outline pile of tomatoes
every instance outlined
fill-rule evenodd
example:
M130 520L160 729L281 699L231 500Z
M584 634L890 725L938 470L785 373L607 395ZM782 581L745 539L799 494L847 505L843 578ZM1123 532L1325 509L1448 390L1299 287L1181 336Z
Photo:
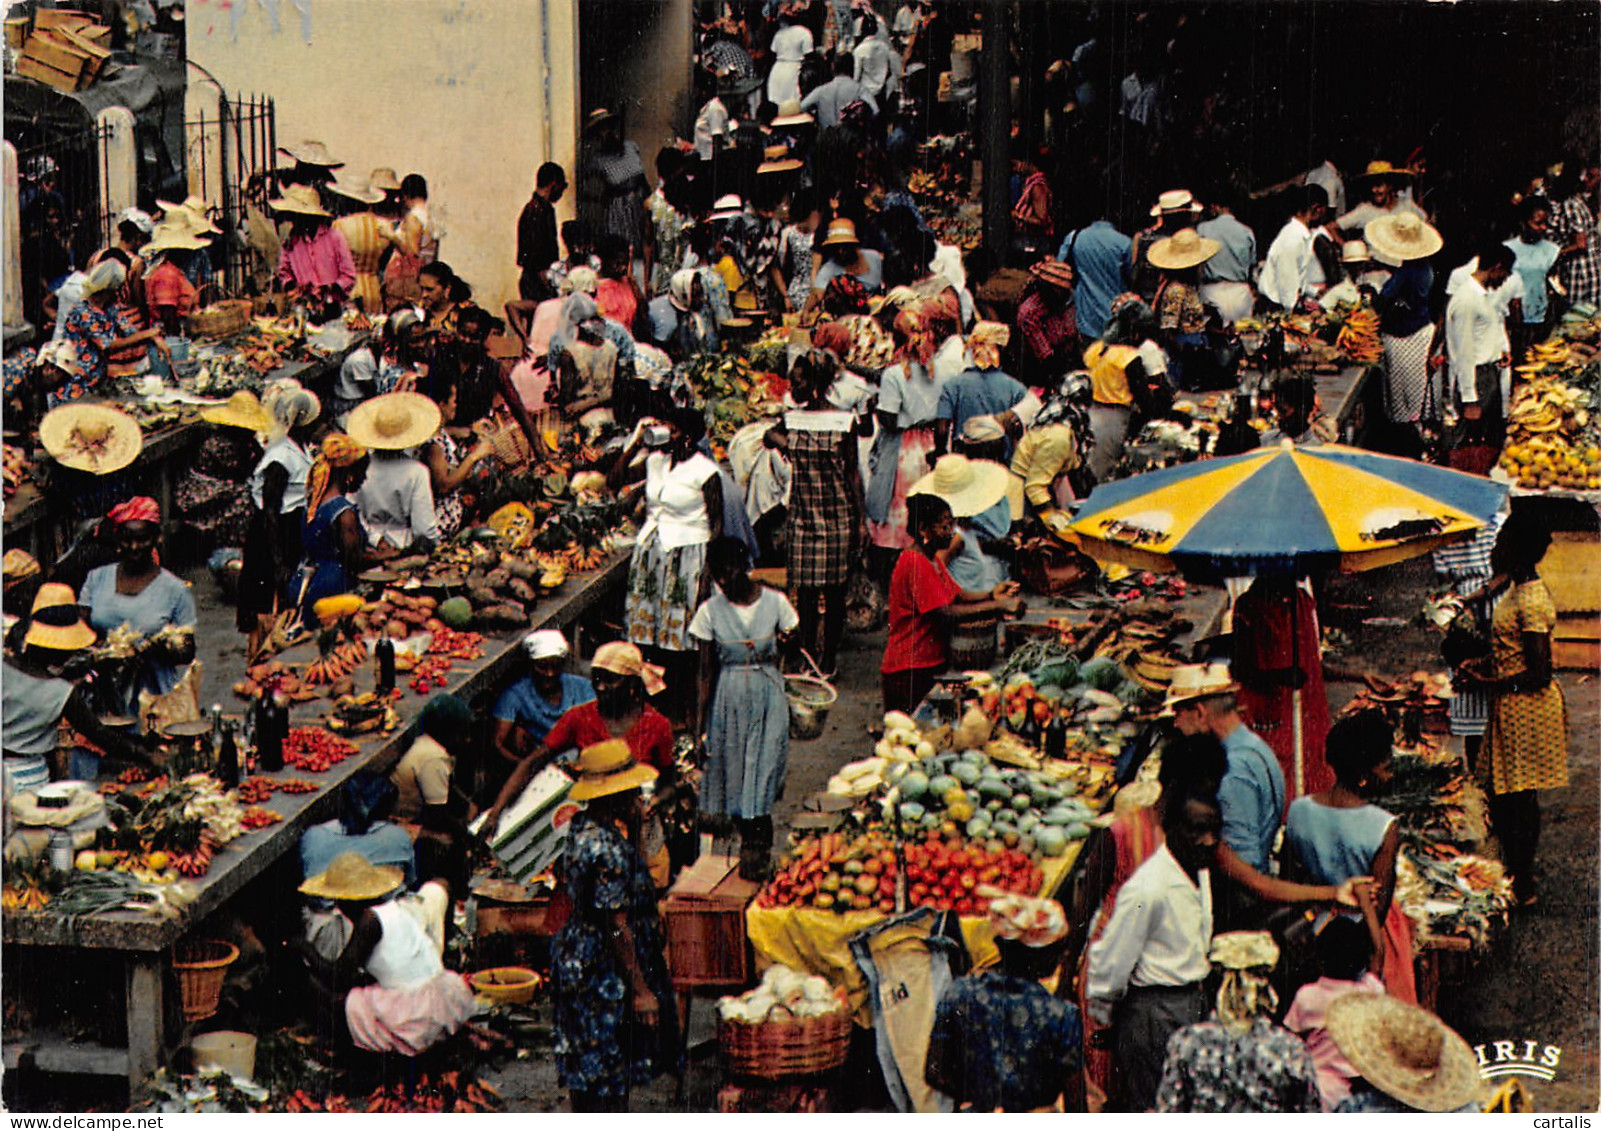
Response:
M283 757L285 764L308 772L323 772L356 752L357 748L355 744L322 728L304 727L291 729L284 744Z
M243 811L241 818L241 825L247 831L252 831L275 824L283 819L281 815L274 811L257 805L253 805Z
M414 670L410 682L411 690L419 695L428 695L431 689L442 688L448 683L446 674L451 666L451 658L444 656L427 656L422 659Z
M432 638L427 650L430 655L444 655L452 658L469 660L481 658L483 654L482 647L484 638L482 634L470 631L458 631L442 626L433 630Z

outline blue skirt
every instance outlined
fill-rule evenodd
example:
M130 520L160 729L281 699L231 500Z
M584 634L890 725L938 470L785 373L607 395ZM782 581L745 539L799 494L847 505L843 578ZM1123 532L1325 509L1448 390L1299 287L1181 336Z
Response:
M789 708L781 674L773 663L723 662L711 707L707 730L709 756L701 784L700 807L703 812L745 819L769 816L785 785L789 739ZM719 645L720 659L731 646Z

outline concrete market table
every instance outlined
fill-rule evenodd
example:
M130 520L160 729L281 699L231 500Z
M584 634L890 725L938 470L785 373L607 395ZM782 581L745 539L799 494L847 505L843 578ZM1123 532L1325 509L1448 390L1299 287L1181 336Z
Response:
M0 924L0 940L7 946L57 949L62 970L75 960L113 960L123 964L128 1046L122 1050L66 1040L42 1033L30 1033L3 1047L3 1064L9 1071L23 1065L51 1072L125 1076L133 1090L160 1065L164 1046L164 969L170 948L281 857L296 850L301 834L312 824L334 816L340 786L359 770L388 771L400 758L417 733L417 720L426 698L408 692L398 705L402 724L389 734L357 737L358 752L320 775L291 768L263 776L314 779L321 787L317 792L298 795L274 793L270 805L285 818L277 824L243 835L218 852L206 876L197 882L197 898L174 918L164 919L126 911L66 919L47 912L6 914ZM593 572L573 575L562 590L536 605L529 627L513 635L485 639L485 656L473 661L455 661L446 686L438 689L471 700L497 689L513 672L521 654L520 638L530 628L565 628L620 590L627 579L630 551L619 551ZM291 719L294 726L323 726L328 699L293 704ZM314 658L314 647L308 643L282 654L284 662L299 663Z

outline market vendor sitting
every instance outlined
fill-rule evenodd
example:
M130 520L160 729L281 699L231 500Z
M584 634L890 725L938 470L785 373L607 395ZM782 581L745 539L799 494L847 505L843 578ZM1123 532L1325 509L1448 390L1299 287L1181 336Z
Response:
M318 191L309 185L289 185L282 197L269 202L270 207L291 221L291 230L282 250L277 280L285 289L296 293L298 299L321 313L323 308L343 306L356 282L354 261L344 235L332 225L332 214L322 208Z
M371 863L354 851L335 858L325 871L300 885L305 896L332 901L354 926L348 941L332 960L308 946L306 952L319 980L343 1001L343 1015L350 1041L359 1049L414 1057L453 1033L474 1013L474 995L462 976L443 966L444 923L452 894L442 882L428 882L415 897L394 898L405 889L401 868Z
M410 453L433 437L440 430L441 409L429 398L414 392L394 392L368 400L351 411L348 421L349 437L373 453L373 459L355 499L369 544L426 553L441 537L429 468Z
M558 630L536 630L523 637L522 645L527 661L528 673L505 688L497 699L492 713L496 723L494 747L503 761L502 771L509 775L530 751L543 745L550 731L569 709L595 700L595 690L589 679L566 670L572 652L566 639Z
M193 255L206 249L208 242L182 224L164 223L155 228L150 243L145 246L145 253L162 255L144 281L144 292L151 322L162 327L165 334L171 337L182 334L185 319L199 307L198 293L186 274L186 268Z
M95 631L83 621L73 590L56 582L40 586L24 634L20 653L6 655L0 680L0 726L8 770L19 770L29 763L37 768L57 751L62 721L106 754L138 765L151 765L146 750L101 723L78 683L60 674L64 664L95 642ZM76 747L72 752L68 770L70 780L93 781L98 777L100 757Z
M457 886L465 887L470 844L473 838L466 826L476 809L460 787L456 766L471 752L475 716L469 704L453 694L438 694L431 698L418 717L419 733L390 776L398 792L395 817L415 837L419 872L425 876L444 876ZM468 769L460 777L469 777Z
M938 1003L924 1068L926 1081L955 1100L962 1109L985 1113L1004 1111L1082 1110L1080 1065L1082 1029L1078 1008L1040 984L1058 973L1067 934L1066 915L1058 902L1019 895L1003 895L993 888L987 918L1001 956L1001 969L973 974L951 983Z
M957 585L968 591L988 591L1011 579L1008 549L1004 544L1014 520L1021 516L1020 483L1000 464L959 455L942 455L934 471L913 485L908 496L933 495L947 502L956 521L956 536L939 556Z
M364 770L358 772L340 789L338 818L309 827L301 837L299 847L303 881L325 872L339 856L354 852L372 864L400 868L408 889L417 882L416 850L412 839L405 829L391 820L399 797L395 784L383 775ZM336 958L348 942L354 927L331 900L308 896L302 909L306 941L319 953L329 960Z
M139 496L115 507L107 513L118 547L118 562L89 571L82 588L81 603L88 609L90 625L103 634L126 628L134 634L129 682L114 693L108 706L123 714L138 717L141 691L157 697L172 691L195 656L194 631L197 620L196 602L188 585L160 564L157 547L161 531L161 510L153 498Z

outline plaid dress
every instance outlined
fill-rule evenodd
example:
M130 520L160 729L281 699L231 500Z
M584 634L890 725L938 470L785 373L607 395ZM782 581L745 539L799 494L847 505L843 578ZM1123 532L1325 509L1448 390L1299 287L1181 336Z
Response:
M1563 245L1580 232L1588 234L1588 246L1573 253L1559 262L1557 272L1568 293L1570 304L1601 302L1601 237L1595 214L1582 195L1575 194L1556 206L1552 218L1553 238Z
M799 410L785 414L793 479L789 509L788 581L791 588L842 585L847 581L850 566L852 535L859 521L857 500L853 499L844 453L853 418L844 412Z

